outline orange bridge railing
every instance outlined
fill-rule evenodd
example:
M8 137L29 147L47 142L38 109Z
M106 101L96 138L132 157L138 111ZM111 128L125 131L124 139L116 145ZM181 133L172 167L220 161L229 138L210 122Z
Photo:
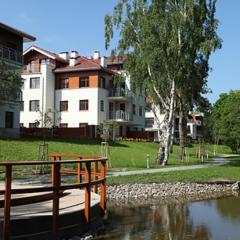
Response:
M51 154L48 156L52 157L52 161L34 161L12 162L1 162L0 166L5 168L5 190L0 190L0 194L4 196L3 236L3 240L8 240L10 235L10 218L11 204L13 201L11 197L12 194L23 194L34 193L51 192L52 196L52 231L57 234L59 227L59 200L61 196L61 192L65 190L76 189L85 189L85 202L84 215L88 224L90 220L91 186L96 194L98 191L98 185L100 185L100 207L104 215L106 207L106 164L107 158L100 158L96 156L87 156L72 154ZM21 166L30 166L33 165L48 165L52 166L51 175L52 179L52 183L50 186L22 188L18 188L16 189L12 188L12 172L14 167ZM76 182L72 184L61 184L61 173L74 174L78 175L77 176ZM71 169L65 169L61 167L64 163L72 166L77 164L77 170ZM78 160L62 160L63 157L70 157Z

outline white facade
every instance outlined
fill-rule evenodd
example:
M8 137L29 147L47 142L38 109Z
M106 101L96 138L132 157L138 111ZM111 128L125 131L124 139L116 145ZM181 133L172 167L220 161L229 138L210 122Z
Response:
M34 122L41 121L41 117L40 112L45 113L50 111L54 112L53 117L53 125L58 127L79 128L80 124L85 125L99 125L105 121L109 121L115 123L115 136L126 136L127 130L144 130L145 118L145 98L133 93L132 85L129 76L125 73L125 83L123 87L103 88L93 85L86 87L76 87L76 84L73 88L68 86L64 88L55 85L58 81L58 77L64 76L64 80L71 77L71 70L62 70L60 76L57 76L57 81L54 70L55 66L50 64L41 55L41 64L40 71L36 72L34 66L30 66L25 69L33 71L24 72L21 77L25 79L23 91L23 95L24 109L21 111L20 120L21 125L25 127L31 127ZM106 67L102 70L101 63L105 66L107 59L98 57L100 56L95 52L95 58L100 59L99 68L97 71L106 71L109 77L111 73ZM30 111L30 101L39 100L39 111ZM31 47L26 53L32 49L49 58L54 59L49 53L44 53L43 49L38 50L38 47ZM31 87L30 82L32 78L40 78L40 84L35 88ZM75 51L70 54L75 58L69 60L76 60L73 65L65 63L62 65L74 67L77 62L78 53ZM80 101L86 100L88 104L87 109L80 109ZM91 67L90 69L83 69L88 77L87 71L92 71ZM67 53L62 53L60 57L68 56ZM135 106L135 114L133 111L133 106ZM77 81L78 75L75 80ZM40 123L40 127L43 127Z
M45 113L49 111L54 111L55 80L54 74L53 74L51 66L46 63L41 64L41 73L22 74L22 78L24 79L24 84L22 92L22 99L24 106L23 110L20 113L20 122L23 127L29 127L29 124L33 123L38 120L42 126L41 113ZM39 111L30 111L30 101L34 100L39 101ZM39 78L40 82L39 87L35 88L30 88L30 80L33 78Z
M107 117L108 106L107 103L107 90L99 88L80 88L78 89L60 89L55 91L56 97L55 99L56 119L59 119L61 123L67 124L68 127L79 127L79 123L86 123L89 125L98 125L104 121ZM80 100L88 100L88 110L80 110ZM60 101L68 101L68 111L60 111ZM101 100L104 101L104 111L101 111L100 108Z

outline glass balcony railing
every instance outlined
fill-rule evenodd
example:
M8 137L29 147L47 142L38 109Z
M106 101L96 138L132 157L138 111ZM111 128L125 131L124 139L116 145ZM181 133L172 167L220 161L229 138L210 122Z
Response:
M132 97L132 92L128 90L126 90L122 88L111 88L113 89L109 89L109 93L108 97L121 97L128 98Z
M9 48L0 44L0 59L7 60L15 63L22 64L23 61L22 52Z

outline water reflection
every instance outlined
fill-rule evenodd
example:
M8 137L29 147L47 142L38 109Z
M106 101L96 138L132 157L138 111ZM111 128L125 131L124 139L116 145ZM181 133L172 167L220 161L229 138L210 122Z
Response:
M240 239L240 230L239 226L240 222L240 198L232 197L229 198L197 202L164 204L151 205L142 207L119 207L121 206L110 207L108 211L108 221L109 225L107 228L106 233L96 238L96 239L139 240L137 239L152 240L186 240L190 239L199 240L208 240L212 239L216 240L227 239Z

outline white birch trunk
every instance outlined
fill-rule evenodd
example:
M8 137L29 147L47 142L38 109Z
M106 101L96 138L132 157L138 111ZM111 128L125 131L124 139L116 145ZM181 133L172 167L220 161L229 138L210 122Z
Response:
M166 132L164 142L165 147L164 151L164 157L162 165L166 165L168 161L171 144L172 133L173 123L173 119L175 110L174 106L175 98L175 83L173 79L172 82L172 83L170 95L170 101L169 112L167 121L166 126Z

